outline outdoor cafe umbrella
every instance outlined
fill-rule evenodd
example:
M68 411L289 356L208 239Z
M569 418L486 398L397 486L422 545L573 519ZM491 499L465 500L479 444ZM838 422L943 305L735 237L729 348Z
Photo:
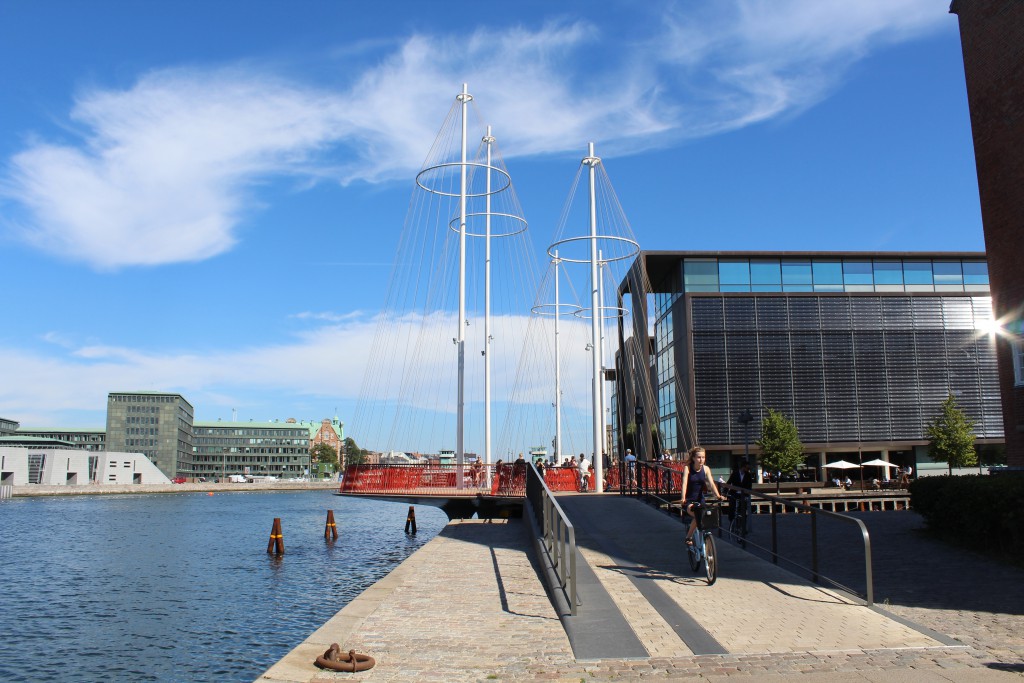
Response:
M898 468L899 466L893 463L884 461L880 459L875 459L863 463L864 466L873 466L894 468Z
M859 465L842 460L841 460L835 462L824 465L825 468L832 468L845 469L858 468L861 466ZM864 464L870 464L869 462Z

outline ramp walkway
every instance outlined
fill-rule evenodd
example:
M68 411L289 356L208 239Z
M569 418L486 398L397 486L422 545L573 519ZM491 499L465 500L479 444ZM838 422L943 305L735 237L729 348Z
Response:
M557 497L575 528L578 551L651 657L715 654L762 654L859 649L940 647L958 645L954 640L861 603L840 592L825 589L721 540L717 543L720 561L718 581L712 586L689 568L684 551L684 524L636 499L617 496L578 494ZM581 591L580 615L586 615L589 600L600 602L603 597L591 587ZM584 651L589 631L574 633L567 628L571 641L581 637Z

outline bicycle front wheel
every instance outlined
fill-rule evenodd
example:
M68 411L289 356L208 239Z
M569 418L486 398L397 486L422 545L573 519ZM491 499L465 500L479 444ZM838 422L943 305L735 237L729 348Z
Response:
M712 533L708 533L704 535L704 561L707 580L709 585L713 585L717 578L717 553Z
M698 545L699 536L699 532L695 532L692 545L687 545L686 548L690 566L692 571L698 571L701 563L701 556L700 549Z

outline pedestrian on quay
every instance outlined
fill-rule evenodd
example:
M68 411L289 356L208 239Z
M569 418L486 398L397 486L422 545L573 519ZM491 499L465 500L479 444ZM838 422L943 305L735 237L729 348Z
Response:
M627 449L624 459L626 467L627 480L630 486L636 486L636 456L632 453L631 449Z

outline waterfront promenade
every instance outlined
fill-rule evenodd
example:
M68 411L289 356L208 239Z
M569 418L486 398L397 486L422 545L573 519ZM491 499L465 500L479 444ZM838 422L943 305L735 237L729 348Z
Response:
M35 497L58 496L148 494L166 494L208 492L232 492L318 490L336 491L339 485L337 481L302 481L283 479L274 481L263 481L247 483L224 483L202 482L175 484L99 484L54 486L50 485L20 485L13 487L13 497Z
M581 589L583 600L578 617L568 617L571 642L541 584L524 520L505 523L455 522L385 578L371 587L261 677L263 681L611 680L748 677L759 680L780 680L798 675L809 681L957 681L1020 680L1024 670L1024 573L931 541L920 533L921 519L911 511L861 514L872 534L875 556L875 592L881 608L873 611L836 592L824 589L721 541L721 576L710 588L683 563L680 522L631 498L594 494L559 497L579 532L580 555L592 577ZM346 674L317 670L312 661L333 642L377 658L376 668L362 674ZM601 652L586 652L587 635L596 624L613 637ZM623 656L637 642L642 649Z

